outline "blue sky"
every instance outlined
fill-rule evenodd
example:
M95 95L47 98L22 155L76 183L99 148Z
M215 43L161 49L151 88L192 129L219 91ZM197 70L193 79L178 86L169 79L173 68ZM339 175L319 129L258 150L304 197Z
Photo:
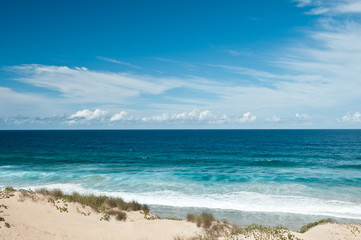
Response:
M1 1L0 9L0 129L84 129L101 128L132 129L155 128L238 128L243 129L278 128L361 128L361 0L297 0L209 1Z

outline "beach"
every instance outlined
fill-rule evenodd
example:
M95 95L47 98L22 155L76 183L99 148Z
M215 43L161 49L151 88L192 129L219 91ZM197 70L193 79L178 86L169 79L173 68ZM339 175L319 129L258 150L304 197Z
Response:
M0 136L0 240L47 239L224 240L286 240L361 239L361 67L361 0L341 0L169 1L164 0L154 1L36 1L20 0L16 1L0 1Z
M207 235L207 229L203 227L199 227L194 223L179 219L153 219L151 214L146 218L144 214L140 211L127 211L127 219L123 221L118 221L111 217L107 220L101 220L103 214L94 211L90 207L82 205L78 203L64 201L61 199L55 199L55 203L48 199L52 197L30 192L6 191L1 191L0 207L1 206L0 216L3 220L0 224L0 239L13 240L36 239L40 240L55 239L88 239L92 240L105 239L187 239L281 239L262 233L264 238L257 238L256 235L241 233L232 235L230 232L211 236ZM303 233L287 231L284 236L292 236L295 238L285 238L291 239L318 240L326 240L347 239L352 240L360 239L361 235L361 225L330 223L318 225ZM66 210L61 209L66 205Z

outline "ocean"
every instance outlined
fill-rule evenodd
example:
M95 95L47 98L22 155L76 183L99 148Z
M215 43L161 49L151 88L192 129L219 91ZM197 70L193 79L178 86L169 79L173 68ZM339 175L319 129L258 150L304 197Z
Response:
M324 218L331 218L346 223L361 223L361 130L26 130L0 131L0 187L11 186L16 188L33 189L44 187L51 189L59 188L66 192L94 193L121 197L126 200L135 200L149 205L152 212L163 217L185 217L187 213L200 213L204 211L212 213L218 218L227 218L230 222L244 225L254 223L270 225L283 225L295 230L306 223Z

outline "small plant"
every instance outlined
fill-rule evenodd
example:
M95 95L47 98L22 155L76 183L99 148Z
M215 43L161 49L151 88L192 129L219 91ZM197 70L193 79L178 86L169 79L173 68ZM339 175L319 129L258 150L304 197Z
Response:
M6 205L2 204L1 203L0 208L8 209L8 207Z
M100 218L100 221L105 220L105 221L109 221L110 220L110 216L106 209L106 207L107 206L103 205L99 208L100 212L104 215Z
M308 231L310 229L320 224L329 223L336 223L336 221L330 218L326 218L328 219L322 219L318 221L307 224L301 227L300 232L300 233L304 233Z
M10 224L6 222L4 222L4 225L6 228L10 228Z
M127 216L125 212L121 211L117 213L115 219L119 221L125 221L127 218Z
M144 203L141 207L141 210L145 213L143 214L148 215L150 211L149 207L145 204Z
M281 226L272 227L262 226L263 225L252 224L245 228L244 229L245 233L244 233L246 237L252 237L256 240L270 239L281 240L301 240L298 238L290 233L288 229Z
M8 186L5 188L5 192L14 192L15 190L15 189L9 186Z
M165 217L164 219L176 221L181 221L184 219L179 218L169 217Z
M212 224L213 221L215 221L215 219L212 214L211 214L204 212L200 215L201 222L202 222L204 227L207 228L209 228Z
M4 221L6 220L2 217L0 217L0 221Z
M115 215L115 219L119 221L121 221L126 220L127 216L125 212L123 211L121 211L112 209L107 212L110 215Z

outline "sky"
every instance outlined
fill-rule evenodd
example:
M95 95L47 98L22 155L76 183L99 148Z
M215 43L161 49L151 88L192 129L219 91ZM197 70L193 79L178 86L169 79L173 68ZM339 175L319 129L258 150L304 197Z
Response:
M67 1L12 0L0 2L0 129L320 129L361 129L361 0L288 0L216 1L212 0L152 1L127 0L117 1Z

